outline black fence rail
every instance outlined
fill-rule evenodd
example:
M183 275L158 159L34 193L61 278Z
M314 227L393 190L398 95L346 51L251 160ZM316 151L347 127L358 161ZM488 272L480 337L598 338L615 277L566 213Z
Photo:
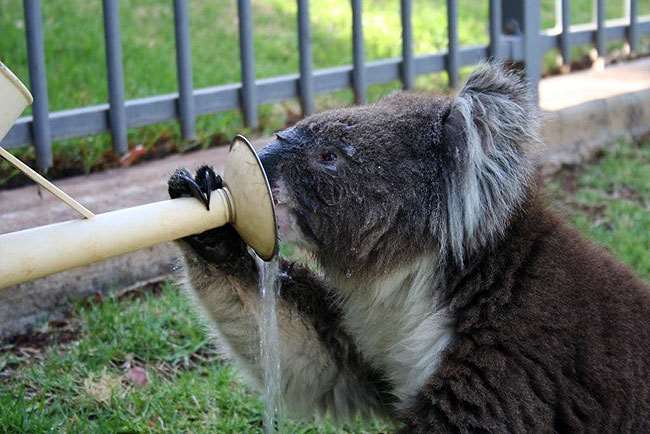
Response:
M541 0L489 0L489 43L484 46L460 46L458 34L458 0L447 0L448 46L445 52L416 56L413 49L412 0L401 0L402 57L370 61L365 60L362 20L363 0L350 0L352 24L353 65L314 70L312 57L309 0L297 0L299 73L256 80L251 0L238 0L241 82L200 89L193 89L188 0L173 0L178 92L125 101L119 14L119 0L103 0L103 11L109 95L109 103L60 111L49 112L40 0L23 0L31 90L35 99L31 116L21 118L1 143L6 149L31 144L35 145L37 165L43 170L52 166L52 140L86 136L111 131L114 151L121 154L128 150L127 129L178 119L180 123L182 138L190 140L196 137L195 116L235 109L241 110L246 125L255 128L258 124L258 105L299 97L304 116L314 112L314 95L345 89L353 89L356 104L367 101L367 86L401 80L405 89L414 88L416 75L447 71L451 87L459 85L459 68L479 63L486 58L499 58L523 63L532 91L536 95L541 72L543 56L552 49L559 49L565 63L569 62L571 46L593 44L599 55L605 56L608 42L616 40L626 41L633 53L638 51L641 36L650 34L650 17L639 17L637 0L626 0L626 18L614 20L605 20L605 0L595 0L595 18L594 23L570 26L570 0L556 0L558 23L554 29L541 31Z

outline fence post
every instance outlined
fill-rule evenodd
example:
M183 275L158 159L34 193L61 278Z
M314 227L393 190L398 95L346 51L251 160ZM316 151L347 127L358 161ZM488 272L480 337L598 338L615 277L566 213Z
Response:
M116 153L121 154L125 154L128 150L128 143L125 101L124 80L119 11L119 0L103 0L103 7L104 29L106 55L108 74L109 102L110 108L109 118L113 142L113 148Z
M459 83L459 47L458 24L458 7L457 0L447 0L447 13L448 47L446 67L448 75L449 87L453 89L457 88Z
M49 104L46 73L40 0L24 0L23 4L26 24L26 31L28 62L31 90L34 96L34 103L32 109L33 118L32 127L32 133L36 154L36 162L39 169L43 172L53 165L51 142L51 133L49 121Z
M570 38L571 16L571 7L570 0L562 0L561 7L562 26L561 41L561 47L562 61L564 65L570 65L571 61L571 56L570 58L571 50Z
M366 74L365 65L365 60L364 43L362 21L362 0L351 0L353 27L353 86L355 101L356 104L365 104L367 100Z
M639 41L638 22L638 16L639 12L638 5L638 0L629 0L629 22L628 39L630 47L631 52L636 54L638 50Z
M312 42L309 7L309 0L298 0L298 36L300 59L300 80L299 84L300 90L300 99L303 116L307 116L311 114L315 111L315 106L313 84L313 74L312 69L313 65L312 46Z
M606 6L604 0L595 0L594 6L596 9L595 13L596 17L597 30L596 35L596 48L598 55L598 57L605 58L607 54L607 44L605 32L606 18Z
M402 67L401 72L403 88L409 90L413 89L415 86L415 77L413 40L412 21L412 0L401 0L401 5L400 10L401 14L402 36Z
M244 119L246 126L253 129L258 127L258 121L257 102L255 76L255 58L253 32L252 13L251 0L238 0L239 35L240 49L241 75L242 87L241 91Z
M530 87L531 94L535 101L539 101L539 81L541 77L542 67L542 51L540 34L541 28L541 4L540 0L503 0L503 28L505 33L513 35L519 35L522 37L524 57L524 71Z
M489 53L490 57L494 59L499 59L501 56L500 49L502 29L502 0L490 0L489 5L489 32L490 36Z
M195 129L195 117L192 75L191 47L189 25L188 3L187 0L174 0L174 14L175 36L177 71L177 77L179 93L179 109L182 139L187 140L193 140L196 138Z

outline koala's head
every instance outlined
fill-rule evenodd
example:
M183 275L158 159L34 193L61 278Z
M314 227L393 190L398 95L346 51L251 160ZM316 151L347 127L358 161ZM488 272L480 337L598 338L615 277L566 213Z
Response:
M277 134L277 139L262 150L260 158L269 176L281 221L289 227L280 230L282 236L309 249L328 271L362 277L380 274L418 256L431 253L448 257L461 266L466 257L489 244L501 234L526 193L530 170L522 147L536 140L537 116L525 85L516 75L505 71L498 65L483 65L473 74L456 97L442 97L411 93L395 93L372 105L329 111L308 117L294 126Z

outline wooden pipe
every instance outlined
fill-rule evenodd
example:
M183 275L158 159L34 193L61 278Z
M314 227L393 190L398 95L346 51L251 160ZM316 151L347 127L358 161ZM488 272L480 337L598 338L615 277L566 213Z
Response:
M277 251L276 221L271 192L266 175L253 147L243 136L237 136L231 146L224 168L224 188L211 193L209 212L201 202L193 198L182 198L157 202L91 216L85 219L68 221L0 235L0 289L59 272L144 248L163 242L181 238L231 223L246 243L264 260L270 260ZM0 74L0 127L0 140L31 100L16 94L25 92L24 85L21 90L12 80L4 80ZM8 101L13 103L14 107L5 107Z

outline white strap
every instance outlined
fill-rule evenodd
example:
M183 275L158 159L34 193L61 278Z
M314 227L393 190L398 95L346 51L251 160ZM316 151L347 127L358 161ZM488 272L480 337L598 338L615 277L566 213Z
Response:
M14 156L2 147L0 147L0 155L12 164L30 178L63 202L83 217L88 219L94 217L93 213L67 194Z

